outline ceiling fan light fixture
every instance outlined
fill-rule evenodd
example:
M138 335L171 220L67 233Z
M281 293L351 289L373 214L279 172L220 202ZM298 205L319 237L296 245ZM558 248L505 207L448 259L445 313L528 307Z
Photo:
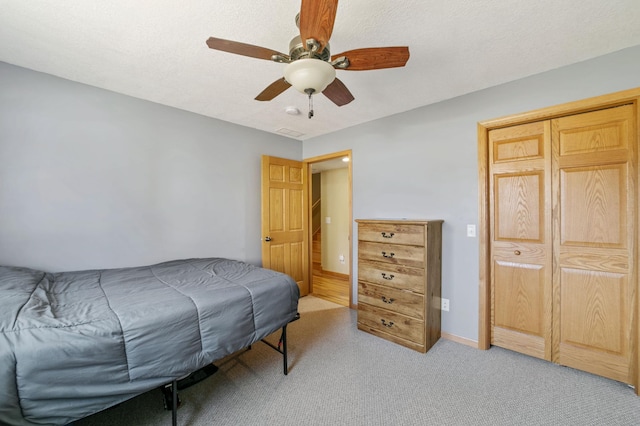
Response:
M284 71L284 76L285 80L301 93L310 94L317 94L322 92L336 78L336 71L330 63L319 59L305 58L307 59L299 59L286 65Z

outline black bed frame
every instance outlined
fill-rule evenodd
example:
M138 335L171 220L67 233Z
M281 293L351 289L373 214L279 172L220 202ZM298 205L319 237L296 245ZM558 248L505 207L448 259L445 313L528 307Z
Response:
M177 426L177 415L179 399L178 395L179 379L174 379L171 383L166 386L171 388L170 401L170 406L167 404L169 395L165 394L165 406L172 411L172 426ZM277 345L272 344L264 339L261 340L262 342L283 355L283 371L284 375L288 375L287 341L286 335L287 325L286 323L282 328L280 339ZM300 319L300 315L298 312L296 315L289 323ZM251 344L247 349L251 350Z

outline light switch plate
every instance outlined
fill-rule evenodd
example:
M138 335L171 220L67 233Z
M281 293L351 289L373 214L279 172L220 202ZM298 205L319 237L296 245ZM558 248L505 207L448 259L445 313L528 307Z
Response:
M474 224L468 224L467 227L467 236L470 237L476 237L476 225Z

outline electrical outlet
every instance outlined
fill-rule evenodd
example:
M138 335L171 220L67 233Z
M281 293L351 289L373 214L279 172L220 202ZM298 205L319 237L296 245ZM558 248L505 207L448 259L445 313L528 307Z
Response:
M444 311L449 311L449 299L446 299L442 298L441 301L441 310Z
M342 255L339 255L339 261L341 264L345 264L345 259L344 255L340 254Z

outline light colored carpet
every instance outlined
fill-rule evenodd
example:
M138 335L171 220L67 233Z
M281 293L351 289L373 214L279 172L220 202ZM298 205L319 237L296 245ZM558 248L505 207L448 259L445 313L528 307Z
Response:
M283 376L281 355L262 343L255 344L251 350L217 363L219 371L208 379L180 392L182 406L178 411L178 425L557 425L640 425L640 399L627 385L497 348L482 351L442 339L426 354L421 354L356 330L356 311L308 295L300 301L301 319L289 325L288 332L290 373ZM75 423L76 426L129 425L144 426L171 425L171 412L163 410L162 394L156 390ZM273 343L280 336L272 335Z

